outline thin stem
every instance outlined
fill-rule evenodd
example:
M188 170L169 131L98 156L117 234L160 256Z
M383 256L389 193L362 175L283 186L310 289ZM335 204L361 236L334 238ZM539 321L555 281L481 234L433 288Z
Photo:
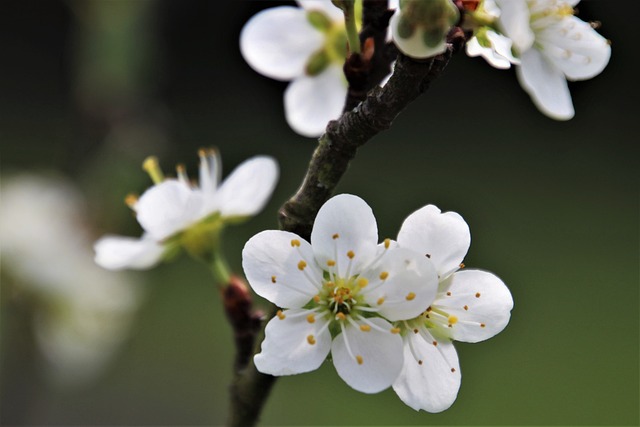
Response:
M361 49L359 36L356 24L354 5L355 1L351 0L347 0L342 2L344 6L342 10L344 14L345 20L345 24L347 36L349 47L349 51L354 54L361 54Z
M212 258L210 266L215 282L221 286L229 283L231 277L230 270L228 264L224 255L220 249L220 243L216 249L212 253Z

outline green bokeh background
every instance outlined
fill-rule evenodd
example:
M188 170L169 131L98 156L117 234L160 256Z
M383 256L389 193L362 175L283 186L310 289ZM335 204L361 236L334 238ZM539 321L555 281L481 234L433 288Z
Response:
M457 344L463 375L462 386L454 407L441 414L417 413L400 402L391 389L376 395L359 394L341 382L330 363L311 373L278 380L262 418L263 425L630 425L639 424L639 250L638 116L640 103L633 57L637 51L628 18L630 4L593 0L578 4L582 19L602 21L601 33L614 42L611 62L603 73L591 81L570 84L577 116L569 122L555 122L539 114L517 83L514 72L493 69L480 59L456 55L442 77L385 131L361 149L337 190L360 195L371 205L378 219L381 236L395 236L405 216L427 203L460 213L471 226L472 244L464 264L497 273L509 287L516 302L509 327L497 337L479 344ZM166 170L183 161L195 172L197 148L215 145L221 149L226 173L248 156L267 153L280 161L281 181L262 215L226 233L227 254L234 269L240 271L242 244L259 230L277 227L276 210L299 186L315 142L294 134L285 124L281 96L286 86L251 71L238 52L238 34L244 22L259 10L288 2L139 1L77 2L3 1L0 13L0 134L3 178L21 170L57 170L75 180L88 197L97 236L107 231L135 235L140 230L121 200L130 191L142 192L148 183L139 165L148 154L158 154ZM2 305L2 389L0 419L3 425L219 425L225 422L233 352L232 339L207 269L184 256L150 271L133 273L147 284L147 296L128 342L98 382L80 390L58 390L45 381L37 364L29 362L28 326L4 297ZM101 10L114 38L91 38L98 25L82 9ZM135 127L139 122L153 123L153 132ZM97 67L83 69L82 60Z

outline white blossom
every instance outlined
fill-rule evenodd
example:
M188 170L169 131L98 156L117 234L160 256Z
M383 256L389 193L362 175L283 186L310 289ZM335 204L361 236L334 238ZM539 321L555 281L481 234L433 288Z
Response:
M217 236L226 223L234 222L256 214L264 207L276 184L278 177L278 166L272 158L264 156L256 156L242 163L220 185L221 163L218 152L214 150L200 150L199 187L189 181L183 166L179 166L177 179L163 179L157 165L149 165L150 174L156 176L157 183L142 194L139 199L130 199L128 203L135 212L137 219L144 231L140 238L116 236L104 236L95 243L95 261L102 267L115 270L127 268L138 269L150 268L160 262L164 255L182 246L193 252L211 250Z
M254 359L257 370L276 376L297 374L317 369L331 351L333 363L339 375L349 385L360 392L375 393L389 387L396 379L403 365L402 339L397 328L390 323L416 317L433 301L437 286L437 275L432 263L422 255L396 245L388 239L378 245L377 225L370 207L361 199L352 195L342 194L327 201L317 214L309 243L294 233L273 230L261 232L250 239L243 250L243 268L248 281L256 293L283 309L268 323L261 351Z
M574 16L574 7L580 0L494 0L501 10L498 22L498 27L502 33L513 41L513 48L521 63L515 67L520 84L531 97L534 103L541 112L550 117L559 120L569 120L575 115L567 80L572 81L590 79L601 73L608 63L611 53L609 42L595 31L591 25Z
M504 329L509 321L513 302L510 292L498 277L485 271L468 269L460 270L463 266L462 261L468 250L470 243L469 228L461 216L453 212L442 213L436 206L428 205L411 214L404 222L398 235L398 243L401 248L410 248L431 260L437 270L439 285L435 299L418 317L397 323L402 330L405 359L403 369L392 386L402 401L414 409L438 412L445 410L454 402L460 386L461 375L458 357L452 341L477 342L490 338Z

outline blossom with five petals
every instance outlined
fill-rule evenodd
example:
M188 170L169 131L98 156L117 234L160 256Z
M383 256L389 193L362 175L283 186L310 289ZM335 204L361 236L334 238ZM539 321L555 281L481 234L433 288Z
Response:
M546 115L557 120L569 120L575 115L567 80L572 81L590 79L601 73L608 63L611 53L611 48L608 41L594 30L592 26L574 16L574 7L580 0L495 0L501 11L497 26L512 40L516 56L521 60L516 70L520 84L531 97L537 108Z
M290 232L270 230L261 232L250 239L243 250L243 268L248 281L256 293L283 309L268 323L261 351L253 360L259 372L278 376L303 373L317 369L331 352L334 366L342 379L356 390L367 393L378 392L392 385L403 367L403 347L399 329L389 323L415 318L433 301L437 288L437 274L433 265L425 256L405 248L400 248L387 239L378 245L377 224L370 207L361 199L352 195L343 194L329 199L318 212L311 235L311 243Z
M154 266L167 254L181 247L196 255L202 255L215 249L216 240L223 227L230 222L236 222L259 212L266 203L276 184L278 177L278 166L272 158L258 155L242 163L219 185L221 174L221 162L217 150L200 150L199 187L191 184L182 165L177 167L178 179L163 179L159 166L149 159L147 163L150 174L157 183L142 194L141 198L128 201L144 231L141 238L114 236L104 236L95 243L95 261L104 268L115 270L130 268L135 269L145 269Z
M402 330L404 344L405 364L393 387L402 401L414 409L438 412L445 410L455 401L460 385L461 377L458 357L451 340L474 343L488 339L503 330L509 321L513 302L510 292L502 281L491 273L479 270L459 270L470 245L469 228L461 216L453 212L442 213L436 206L428 205L411 214L404 222L398 235L398 246L416 251L430 259L435 266L439 279L439 287L435 299L422 314L412 319L396 323Z

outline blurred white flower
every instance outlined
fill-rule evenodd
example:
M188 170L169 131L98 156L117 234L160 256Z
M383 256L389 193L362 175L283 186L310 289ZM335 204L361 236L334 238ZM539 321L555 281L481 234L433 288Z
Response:
M3 274L9 276L18 293L32 297L37 308L33 320L37 342L49 368L47 372L53 380L62 385L81 385L93 380L102 372L128 335L131 322L141 301L141 288L127 274L107 272L94 264L91 249L91 238L84 226L83 198L72 185L60 179L35 175L19 175L5 180L2 186L2 203L0 207L0 250Z
M402 371L392 386L402 401L414 409L438 412L445 410L454 402L460 386L461 376L457 353L451 341L478 342L494 336L505 328L509 320L513 302L510 292L505 285L496 275L480 270L468 270L458 271L470 244L469 228L461 216L453 212L442 213L436 206L428 205L411 214L404 222L398 235L398 243L401 248L409 248L430 259L438 272L439 286L436 298L419 317L399 323L403 333L405 361Z
M498 25L504 35L513 40L513 47L520 62L516 69L520 84L531 97L534 103L541 112L555 120L569 120L575 115L567 80L572 81L590 79L601 73L608 63L611 53L609 42L595 31L591 25L575 17L573 8L580 0L494 0L501 10Z
M256 368L261 372L273 375L291 375L316 370L331 352L334 366L342 379L354 389L369 394L386 389L394 382L403 365L402 339L390 321L400 321L416 317L433 301L437 286L437 277L434 266L424 256L391 243L388 239L378 246L377 224L370 207L361 199L352 195L342 194L327 201L317 214L309 243L293 233L282 231L264 231L249 239L243 251L243 266L247 279L256 293L283 309L268 323L261 351L254 359Z
M178 166L178 179L164 179L156 160L151 157L144 163L156 184L144 192L138 200L129 200L129 205L136 212L137 220L145 231L141 238L114 236L104 236L95 243L95 262L107 269L145 269L156 265L166 253L182 246L196 255L212 250L221 229L229 222L236 222L256 214L263 208L277 183L278 169L276 162L271 157L257 156L242 163L219 185L221 174L221 162L218 152L214 150L200 150L199 186L194 186L188 179L184 167Z
M255 15L245 24L240 36L240 49L244 58L254 70L273 79L286 81L293 80L284 93L285 116L288 123L295 132L308 137L315 137L322 134L328 122L339 117L343 108L347 91L347 83L342 71L342 67L346 57L347 41L343 13L328 0L300 0L296 3L301 7L283 6L266 9Z

